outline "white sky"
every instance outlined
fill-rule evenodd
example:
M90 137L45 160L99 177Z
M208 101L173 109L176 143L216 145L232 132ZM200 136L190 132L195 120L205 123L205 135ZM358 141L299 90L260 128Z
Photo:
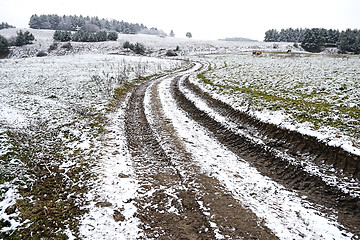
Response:
M273 28L278 29L291 27L295 28L299 27L306 28L319 27L343 30L347 28L360 29L360 0L302 0L298 1L286 0L194 0L183 0L179 1L161 0L99 0L95 1L89 0L60 0L56 1L46 0L0 0L0 22L6 22L17 27L27 27L31 14L46 14L96 16L103 18L122 20L134 23L142 23L148 27L156 27L168 33L173 29L177 37L185 37L185 33L190 31L195 39L215 39L229 37L245 37L259 40L263 40L265 31Z

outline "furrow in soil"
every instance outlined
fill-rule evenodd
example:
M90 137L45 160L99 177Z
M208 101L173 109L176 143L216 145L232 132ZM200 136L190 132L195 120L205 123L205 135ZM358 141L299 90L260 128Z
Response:
M335 168L336 172L332 174L339 179L351 179L356 182L352 187L359 186L357 180L359 172L359 159L340 150L317 142L312 137L301 136L297 133L279 128L274 125L262 123L246 114L234 110L229 106L219 101L213 99L183 78L185 81L173 81L172 85L173 93L179 107L193 119L207 129L216 139L241 158L255 166L258 171L283 185L288 189L299 193L325 213L333 216L350 231L356 235L360 236L360 200L356 191L352 192L340 188L326 181L326 175L321 172L321 164L327 164ZM199 109L194 102L183 93L184 89L189 90L208 105L217 114L226 119L232 126L226 126L223 121L209 115L209 113ZM307 163L320 166L319 175L307 170ZM242 131L234 130L234 126Z

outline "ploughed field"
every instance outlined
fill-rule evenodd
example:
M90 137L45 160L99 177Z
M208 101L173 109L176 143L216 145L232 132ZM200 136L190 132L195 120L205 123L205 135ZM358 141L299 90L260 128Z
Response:
M38 59L9 59L1 62L1 150L2 235L9 236L78 237L82 239L301 239L358 239L360 235L359 83L360 79L359 57L335 57L320 55L266 53L258 56L245 52L238 54L216 54L190 57L187 61L110 55L83 55L69 56Z

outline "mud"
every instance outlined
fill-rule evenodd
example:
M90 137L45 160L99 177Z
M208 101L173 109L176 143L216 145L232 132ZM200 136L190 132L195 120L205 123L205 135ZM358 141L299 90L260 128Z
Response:
M132 94L127 111L126 124L126 135L129 149L133 157L134 164L139 180L143 187L139 193L139 198L135 199L138 209L137 217L142 221L142 226L147 238L154 239L216 239L215 230L227 239L277 239L268 228L264 226L254 213L242 207L220 184L217 179L209 177L201 173L198 167L192 163L191 155L185 151L181 141L177 137L171 124L163 115L157 91L157 84L150 86L151 80L135 88ZM154 121L149 123L149 116L145 114L144 100L146 88L150 88L151 113ZM218 229L212 227L210 222L215 223Z
M142 222L141 227L148 239L215 239L220 235L226 239L278 239L253 212L242 206L218 180L203 173L194 161L192 155L185 150L184 144L177 135L171 121L165 117L159 97L158 88L160 82L167 79L172 81L171 92L178 106L191 118L208 130L210 134L228 149L251 164L261 173L302 196L324 213L336 217L346 230L355 234L354 239L358 239L360 235L360 201L359 197L330 184L321 177L306 170L306 164L310 163L321 168L324 164L336 170L330 173L340 179L355 179L358 183L360 163L359 157L350 154L339 148L331 147L318 141L314 138L281 128L275 125L262 122L243 112L235 110L230 106L209 96L187 80L180 81L183 70L146 81L133 89L126 113L125 128L127 143L141 187L138 192L138 199L133 199L138 207L137 216ZM181 91L184 87L207 103L217 113L225 117L250 136L240 134L216 120L200 109ZM252 140L252 136L261 139L263 144ZM290 157L280 157L279 153Z
M252 163L263 175L267 176L280 183L288 188L298 192L302 195L306 196L308 200L320 206L325 206L320 210L332 214L336 214L339 222L345 226L350 231L360 236L360 198L352 196L341 191L337 188L326 183L320 177L307 173L301 165L295 165L274 154L270 149L276 149L290 155L299 162L301 158L308 160L311 159L314 164L327 164L333 166L340 177L359 178L360 161L358 156L352 155L339 148L328 146L312 137L306 136L296 132L280 128L276 125L265 123L253 118L245 113L235 110L228 105L212 98L208 95L204 93L196 86L190 83L188 79L183 83L184 87L190 90L208 103L217 112L225 116L233 122L237 124L239 128L247 130L248 133L256 132L266 144L266 146L259 145L247 138L232 131L213 119L204 112L198 109L179 89L179 81L174 81L172 85L173 93L180 107L185 111L196 121L205 127L223 144L240 157Z

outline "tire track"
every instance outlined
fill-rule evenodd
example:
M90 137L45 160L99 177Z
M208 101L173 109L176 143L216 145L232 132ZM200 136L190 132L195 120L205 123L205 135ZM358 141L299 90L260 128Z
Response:
M139 190L140 199L135 199L138 210L137 216L143 223L141 227L148 238L153 239L213 239L214 235L206 218L202 213L195 199L193 192L187 190L182 183L181 177L169 158L159 144L150 127L146 117L143 103L145 92L151 81L147 81L134 89L130 98L126 116L125 127L127 141L129 150L131 154L139 181L143 188Z
M237 239L277 239L268 228L264 226L254 213L240 205L238 201L234 199L231 195L219 182L216 178L210 177L201 172L200 168L193 163L191 154L187 153L181 139L178 138L175 130L170 120L165 117L161 103L158 88L160 81L154 83L147 93L148 98L145 97L145 102L147 102L147 114L151 126L156 135L158 140L178 170L183 180L183 184L188 189L195 193L195 197L200 209L205 215L213 230L216 238Z
M308 200L318 205L323 206L320 210L330 215L336 215L339 222L345 226L350 231L360 237L360 200L356 195L343 192L336 187L328 184L321 177L311 174L305 170L303 165L290 163L287 159L274 153L279 152L291 155L297 161L301 158L308 157L309 153L313 155L314 162L319 165L324 163L329 164L334 162L333 158L337 159L340 163L333 164L334 167L341 170L349 176L356 178L359 172L358 163L356 157L351 158L346 154L331 147L327 148L322 144L315 142L311 139L290 131L279 129L274 125L262 123L234 110L229 106L208 96L186 80L181 87L190 90L209 105L217 113L227 118L240 129L244 129L249 133L259 133L248 136L240 134L211 117L205 112L197 108L195 104L185 96L179 87L179 80L172 83L173 94L179 106L193 119L209 130L215 138L240 157L251 163L263 174L275 180L290 189L298 192L302 195L306 196ZM265 145L253 140L258 137Z
M164 116L157 89L160 82L170 78L174 78L178 75L185 74L185 71L175 73L145 82L136 87L131 95L126 113L125 130L128 148L133 160L133 164L142 188L138 192L139 198L135 199L138 210L137 216L142 222L142 228L147 238L154 239L237 239L241 238L250 239L277 239L250 210L244 208L219 184L218 180L201 173L200 169L192 161L192 156L186 152L181 140L177 138L175 131L169 119ZM196 71L196 66L186 74Z

